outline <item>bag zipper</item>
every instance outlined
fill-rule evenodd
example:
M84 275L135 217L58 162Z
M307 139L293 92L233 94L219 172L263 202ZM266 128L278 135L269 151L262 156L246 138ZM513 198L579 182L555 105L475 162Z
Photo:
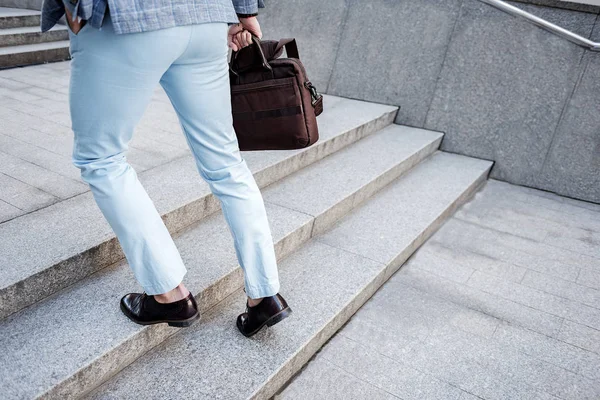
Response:
M232 93L239 93L249 91L259 91L268 90L272 88L279 87L292 86L294 85L290 82L275 82L278 80L274 80L276 81L272 84L268 86L262 86L254 88L255 87L247 88L242 88L238 87L241 85L232 85Z

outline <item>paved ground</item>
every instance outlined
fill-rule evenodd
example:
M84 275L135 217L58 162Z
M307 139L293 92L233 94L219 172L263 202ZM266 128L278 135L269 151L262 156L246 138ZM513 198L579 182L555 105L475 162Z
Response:
M0 223L87 191L87 186L79 179L79 170L71 164L72 140L68 102L69 62L51 64L4 70L0 70L0 175ZM137 130L129 149L128 158L138 172L155 167L187 154L188 150L174 112L164 92L157 87L156 94Z
M456 214L351 320L317 355L277 398L283 399L555 399L600 399L600 206L576 201L495 181L489 181L486 187L475 199Z

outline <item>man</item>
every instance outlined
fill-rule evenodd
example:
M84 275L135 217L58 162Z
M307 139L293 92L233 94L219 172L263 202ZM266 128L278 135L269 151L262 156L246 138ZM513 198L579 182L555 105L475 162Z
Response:
M161 84L174 106L200 173L220 201L224 215L233 237L238 260L244 271L246 293L248 297L246 311L237 318L237 325L242 334L250 337L265 325L272 325L287 317L291 311L279 291L279 281L273 242L261 194L252 175L240 153L232 122L228 65L227 61L228 45L234 52L252 43L251 34L262 37L256 16L263 0L153 0L44 0L42 12L42 31L47 31L66 13L70 31L71 68L70 107L74 139L73 162L81 171L82 179L88 183L98 205L117 236L133 273L146 292L126 294L121 301L121 309L127 317L139 324L167 323L173 326L186 327L197 321L199 317L196 301L183 283L186 268L161 218L125 157L134 130L151 98L157 84Z

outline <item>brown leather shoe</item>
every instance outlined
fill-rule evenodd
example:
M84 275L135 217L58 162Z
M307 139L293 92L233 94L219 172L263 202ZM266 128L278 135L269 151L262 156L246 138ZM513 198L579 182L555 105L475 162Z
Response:
M274 296L264 298L258 305L251 307L247 304L246 311L237 317L237 327L244 336L249 337L257 333L264 325L271 326L279 322L288 317L292 310L287 304L285 300L279 293Z
M167 322L169 326L186 327L191 325L200 318L196 302L191 292L185 299L170 303L160 303L155 300L154 296L143 293L130 293L122 297L120 304L122 312L131 320L136 323L143 325L147 325Z

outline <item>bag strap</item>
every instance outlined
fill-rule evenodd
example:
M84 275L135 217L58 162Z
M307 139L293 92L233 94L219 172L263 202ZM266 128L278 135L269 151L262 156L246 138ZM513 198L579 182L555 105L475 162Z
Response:
M265 56L261 43L260 39L252 34L253 43L248 47L252 47L256 49L262 67L272 72L272 68ZM230 66L234 64L234 62L237 58L241 50L241 49L232 53L232 56ZM237 74L237 71L232 71Z
M293 58L299 59L300 58L296 41L294 38L284 38L286 39L281 39L278 43L275 51L275 55L285 47L286 53L288 57Z
M273 70L267 59L265 55L261 44L261 40L252 33L252 39L253 43L248 47L254 47L256 50L258 55L261 62L261 67L265 69L265 73L272 79L274 79L274 75ZM238 56L241 50L236 52L232 52L232 56L229 65L229 69L236 77L236 81L240 82L239 81L240 77L239 72L234 69L233 67Z
M261 41L258 37L253 34L252 35L252 40L255 45L254 47L256 48L262 63L263 68L270 70L272 73L272 68L267 59L265 56L262 46Z

